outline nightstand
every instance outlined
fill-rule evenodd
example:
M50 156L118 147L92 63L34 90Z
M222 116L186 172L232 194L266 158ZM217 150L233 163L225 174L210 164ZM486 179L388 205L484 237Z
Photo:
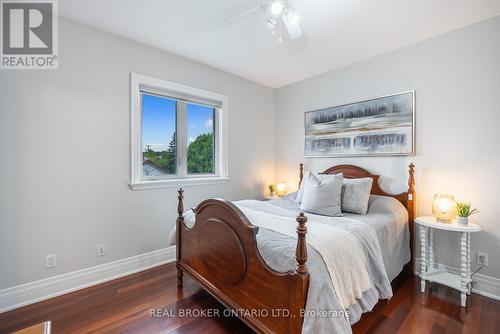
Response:
M439 222L433 217L418 217L414 220L419 226L420 236L421 258L421 268L420 272L421 282L421 292L425 292L425 285L426 281L439 283L456 289L461 292L461 306L466 307L466 298L470 293L472 280L471 277L471 257L470 234L481 231L481 226L470 222L466 225L458 224L454 221L450 223L445 223ZM447 231L460 233L460 257L461 261L460 274L453 273L443 270L434 267L433 229L438 229Z

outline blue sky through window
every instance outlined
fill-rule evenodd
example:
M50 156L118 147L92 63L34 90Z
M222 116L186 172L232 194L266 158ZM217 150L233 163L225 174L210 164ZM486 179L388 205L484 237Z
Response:
M209 133L213 133L213 122L214 108L211 107L192 104L187 104L187 115L188 137L188 144L194 141L200 134Z
M166 150L175 130L176 114L176 104L175 100L163 97L142 93L142 141L144 151L149 144L153 151L159 151ZM192 142L200 134L213 132L213 122L214 108L195 104L187 104L187 125L188 143Z

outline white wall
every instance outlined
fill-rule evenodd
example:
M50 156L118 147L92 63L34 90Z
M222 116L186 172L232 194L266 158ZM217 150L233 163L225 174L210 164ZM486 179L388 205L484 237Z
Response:
M208 197L220 196L231 199L260 197L264 184L274 180L274 115L276 107L274 90L215 69L67 21L60 20L60 50L59 71L0 71L0 155L2 159L0 174L0 289L168 247L168 235L176 217L176 189L131 191L128 186L130 175L130 72L135 72L229 95L229 168L231 183L223 185L186 187L186 208ZM57 253L57 268L45 270L45 254ZM96 245L104 242L107 246L107 256L96 258Z
M489 252L489 267L481 273L500 278L500 227L499 223L500 207L497 194L500 184L500 38L500 17L493 19L395 51L278 89L277 137L277 168L276 177L290 180L291 185L298 181L296 165L303 160L304 112L328 106L334 106L412 89L416 89L416 156L406 157L324 158L309 158L304 161L310 170L320 171L332 165L344 163L356 164L383 176L382 184L390 191L402 191L406 189L408 163L412 161L416 164L417 210L419 215L431 214L431 202L434 192L445 192L455 194L458 199L472 201L482 212L473 218L482 226L483 231L472 236L472 250ZM458 237L443 233L437 233L438 261L448 265L458 266Z

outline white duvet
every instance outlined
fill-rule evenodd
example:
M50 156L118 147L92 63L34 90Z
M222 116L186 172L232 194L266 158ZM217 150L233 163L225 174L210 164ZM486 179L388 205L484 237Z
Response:
M356 237L349 232L330 225L317 222L313 219L308 221L306 225L308 230L306 240L322 257L329 272L331 280L342 308L346 309L361 297L363 293L371 288L372 284L367 269L367 261L362 246ZM297 238L296 228L298 223L292 218L266 212L269 206L262 202L242 200L236 203L252 224L292 237Z

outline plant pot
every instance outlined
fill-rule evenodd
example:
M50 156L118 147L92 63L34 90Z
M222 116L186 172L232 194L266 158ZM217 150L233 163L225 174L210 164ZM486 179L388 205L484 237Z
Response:
M468 223L469 217L460 217L460 216L456 218L458 224L464 225L468 225Z
M272 199L276 197L276 196L275 192L270 192L270 198Z

